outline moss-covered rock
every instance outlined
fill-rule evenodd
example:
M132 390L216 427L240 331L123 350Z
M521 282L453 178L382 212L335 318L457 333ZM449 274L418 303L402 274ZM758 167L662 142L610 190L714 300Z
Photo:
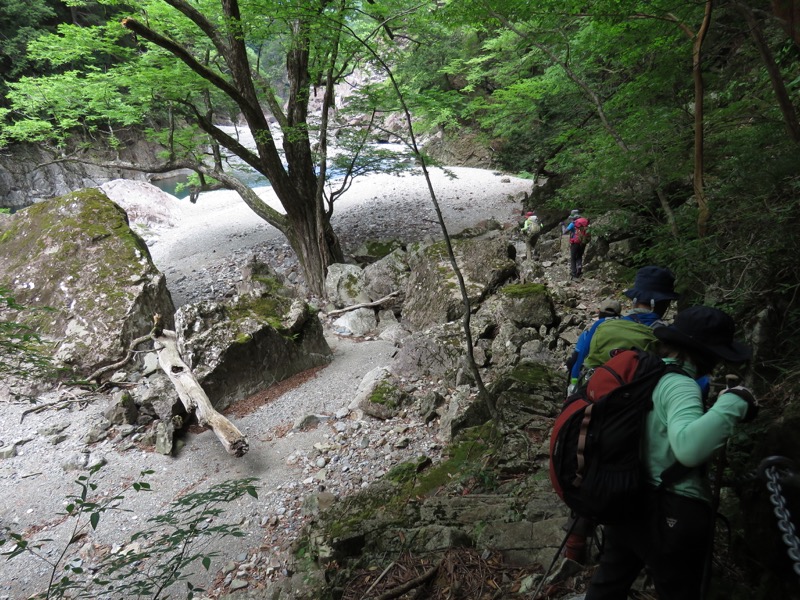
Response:
M277 289L235 297L220 303L204 302L181 307L176 314L176 329L179 336L181 353L198 378L212 403L221 409L236 401L305 370L328 363L331 358L331 351L325 339L317 313L305 302L288 298Z
M407 295L403 310L404 322L415 329L422 330L434 325L456 320L462 316L464 307L457 279L451 265L444 242L420 247L409 251L408 263L411 271L407 286ZM504 234L495 231L479 237L453 240L452 246L463 276L466 290L472 304L476 304L516 275L516 264L513 258L513 248Z
M172 327L174 307L162 274L155 268L144 241L130 229L125 212L97 189L85 189L31 206L4 220L0 227L0 285L7 287L18 300L31 307L48 307L53 310L37 312L35 327L46 337L57 342L56 358L83 374L123 357L132 339L150 331L154 313L161 314L167 327Z
M369 297L365 291L365 283L364 274L361 268L355 265L340 263L329 265L325 283L325 287L328 298L338 309L355 304L369 301Z

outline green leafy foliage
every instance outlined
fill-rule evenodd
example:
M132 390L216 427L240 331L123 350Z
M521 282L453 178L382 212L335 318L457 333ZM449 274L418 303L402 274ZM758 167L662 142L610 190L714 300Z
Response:
M53 375L55 371L48 345L44 343L36 331L24 322L26 315L36 311L18 303L8 290L0 287L0 376L22 382Z
M25 3L14 0L0 0L0 74L0 93L5 96L5 86L8 81L13 81L26 72L34 61L26 52L27 43L36 37L47 23L57 15L51 3L44 0L29 0Z
M11 560L20 556L34 557L47 563L52 571L48 587L32 598L86 598L109 597L142 598L169 598L170 588L179 583L186 584L189 599L200 590L191 583L195 562L206 571L211 569L216 554L208 549L209 542L227 537L240 537L244 534L237 524L226 523L221 520L226 506L246 495L258 498L254 478L231 480L210 486L209 490L187 494L176 500L163 512L149 519L147 527L134 533L119 552L104 554L87 570L77 558L77 545L87 533L87 528L98 529L103 515L110 511L124 510L124 494L106 495L99 493L95 478L103 465L98 465L76 479L78 492L67 497L65 512L72 527L66 545L54 553L52 539L39 539L34 542L15 532L9 532L0 538L1 555ZM140 473L141 479L127 487L137 492L151 491L150 484L144 479L154 471L145 470Z

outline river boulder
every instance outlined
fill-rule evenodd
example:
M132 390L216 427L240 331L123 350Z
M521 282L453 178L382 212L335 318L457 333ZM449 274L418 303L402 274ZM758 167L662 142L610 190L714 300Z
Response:
M323 334L323 329L317 313L306 302L286 296L280 284L276 283L268 289L256 290L218 302L207 301L183 306L178 310L175 320L181 354L203 387L213 405L220 410L293 375L312 368L328 364L333 356Z
M403 322L410 330L420 330L459 319L463 314L464 307L457 279L450 262L444 242L438 242L430 245L418 245L409 250L408 263L411 272L406 285L406 297L402 314ZM457 262L460 266L465 285L471 304L478 304L499 287L516 276L515 251L504 232L490 231L484 234L469 238L453 238L452 245Z
M86 375L100 366L117 361L125 355L132 340L152 330L154 313L162 315L165 326L172 327L174 306L163 276L154 265L144 241L130 228L126 213L98 189L85 189L32 205L0 221L0 284L21 304L36 309L31 325L47 340L54 344L56 361L72 368L76 373Z

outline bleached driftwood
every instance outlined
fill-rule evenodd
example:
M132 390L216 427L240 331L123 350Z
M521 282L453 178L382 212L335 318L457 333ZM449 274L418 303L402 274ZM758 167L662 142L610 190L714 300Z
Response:
M167 374L187 412L196 414L200 425L210 426L228 453L239 458L248 452L249 446L247 439L228 419L216 411L191 370L182 359L178 350L176 333L169 330L164 330L153 336L160 367Z
M332 310L327 313L328 316L334 316L358 309L379 306L396 297L399 293L399 291L394 291L380 299L370 302L357 304L345 307L341 309Z

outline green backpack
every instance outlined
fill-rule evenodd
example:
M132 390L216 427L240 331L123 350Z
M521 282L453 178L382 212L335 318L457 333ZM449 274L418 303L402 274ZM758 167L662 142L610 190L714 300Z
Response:
M611 357L611 352L616 349L628 349L637 348L647 351L651 351L655 349L657 341L652 327L629 319L622 318L605 321L596 329L590 342L589 352L585 360L585 365L589 368L594 368L608 361Z

